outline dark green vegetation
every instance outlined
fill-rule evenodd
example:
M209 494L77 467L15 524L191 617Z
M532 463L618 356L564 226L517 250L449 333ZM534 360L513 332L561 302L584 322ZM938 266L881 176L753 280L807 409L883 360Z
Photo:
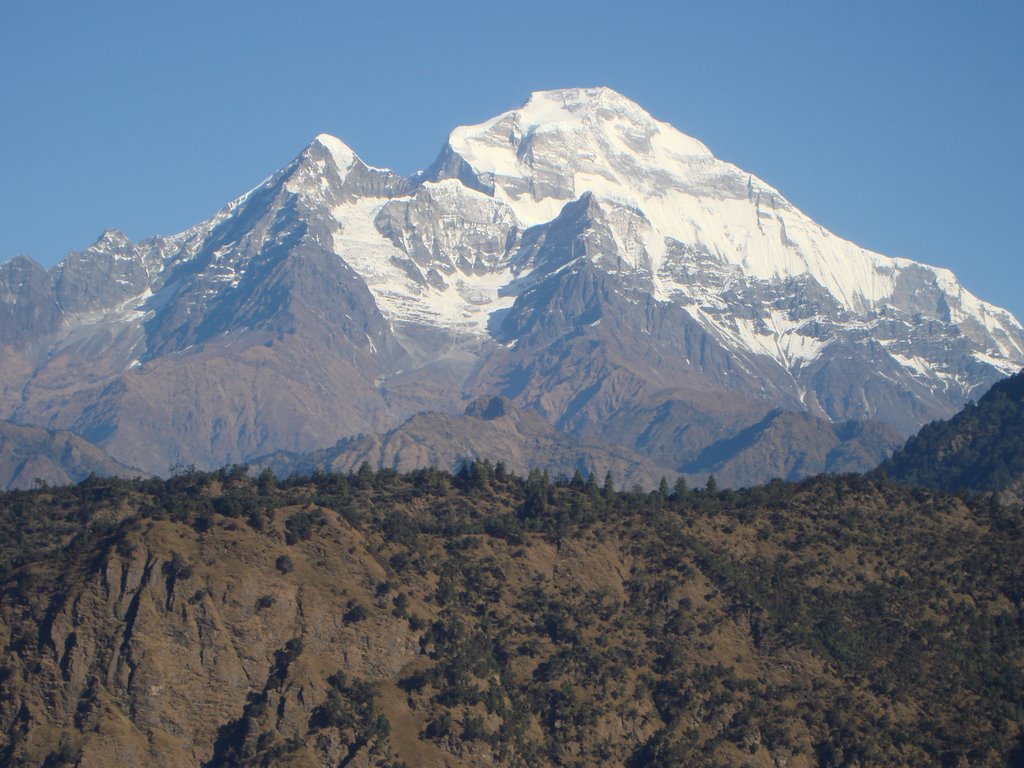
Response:
M927 425L878 469L880 473L899 483L979 493L996 491L1007 494L1014 500L1019 501L1024 490L1024 371L997 383L976 403L970 403L949 421L937 421Z
M77 486L0 494L3 594L0 603L0 765L108 765L595 766L753 766L1020 765L1024 698L1022 626L1024 527L1021 510L985 496L967 500L857 476L825 477L734 492L666 485L653 492L621 492L588 478L511 477L499 463L475 462L459 473L370 471L277 481L269 472L253 480L240 469L140 481L90 479Z

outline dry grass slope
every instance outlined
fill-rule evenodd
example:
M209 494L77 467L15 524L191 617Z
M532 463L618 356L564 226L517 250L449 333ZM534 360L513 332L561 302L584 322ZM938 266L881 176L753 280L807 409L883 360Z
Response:
M479 462L457 476L427 469L405 475L368 470L279 481L234 470L183 474L166 481L107 481L0 495L0 553L4 565L0 617L0 762L6 765L307 766L872 766L1020 764L1024 682L1021 616L1024 525L1020 509L930 492L900 489L856 476L774 484L740 492L677 489L625 494L583 479L518 478Z

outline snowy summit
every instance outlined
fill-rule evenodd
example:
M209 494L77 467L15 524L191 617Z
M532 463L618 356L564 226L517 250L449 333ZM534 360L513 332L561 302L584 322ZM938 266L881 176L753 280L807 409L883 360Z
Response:
M410 178L367 165L340 139L321 133L287 166L207 220L178 235L134 243L113 231L48 272L29 260L11 261L0 275L0 291L11 319L1 340L20 352L4 366L7 416L97 435L115 457L132 462L166 431L167 419L180 419L181 445L148 460L157 472L184 458L217 465L272 449L309 450L358 432L375 433L422 409L452 410L467 397L499 394L540 413L561 429L608 437L615 415L635 407L636 447L649 446L655 420L709 412L714 403L733 403L700 433L709 441L743 415L781 406L831 420L876 419L906 435L928 420L945 416L1024 363L1024 330L1012 315L973 296L946 270L865 250L819 226L767 183L714 156L708 148L607 87L535 92L524 105L476 125L455 128L430 168ZM318 413L300 428L280 420L284 401L294 414ZM194 426L196 401L210 419L209 435ZM698 435L693 423L680 421L672 435ZM284 358L251 374L250 367L280 353ZM80 369L74 382L65 375L69 359ZM226 379L242 391L222 392Z

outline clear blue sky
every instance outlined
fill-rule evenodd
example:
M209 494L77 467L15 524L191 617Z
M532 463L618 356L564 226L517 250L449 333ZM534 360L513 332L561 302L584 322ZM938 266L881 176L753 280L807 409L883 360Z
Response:
M952 268L971 291L1024 317L1024 252L1018 235L1024 218L1024 2L681 2L470 2L182 1L158 3L3 0L0 4L0 261L24 252L47 266L93 241L105 227L121 227L132 239L177 232L205 218L295 156L317 132L337 134L370 163L408 173L431 163L450 129L520 105L533 89L607 84L710 147L716 155L762 177L824 226L868 248Z

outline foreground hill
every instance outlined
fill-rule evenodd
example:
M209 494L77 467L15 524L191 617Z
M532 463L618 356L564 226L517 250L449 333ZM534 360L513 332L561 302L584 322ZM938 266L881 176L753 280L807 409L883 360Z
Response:
M974 492L1000 492L1016 502L1024 498L1024 371L995 384L976 404L972 402L948 421L938 421L925 426L888 460L878 470L895 482L952 490Z
M454 477L442 472L326 474L279 483L267 472L254 481L239 471L181 475L166 481L89 480L76 487L0 494L0 556L4 565L0 598L0 762L6 765L303 766L870 766L1019 764L1024 665L1018 610L1024 595L1024 523L1020 511L851 476L770 485L741 492L706 490L622 494L582 479L553 483L537 472L524 481L482 462Z

